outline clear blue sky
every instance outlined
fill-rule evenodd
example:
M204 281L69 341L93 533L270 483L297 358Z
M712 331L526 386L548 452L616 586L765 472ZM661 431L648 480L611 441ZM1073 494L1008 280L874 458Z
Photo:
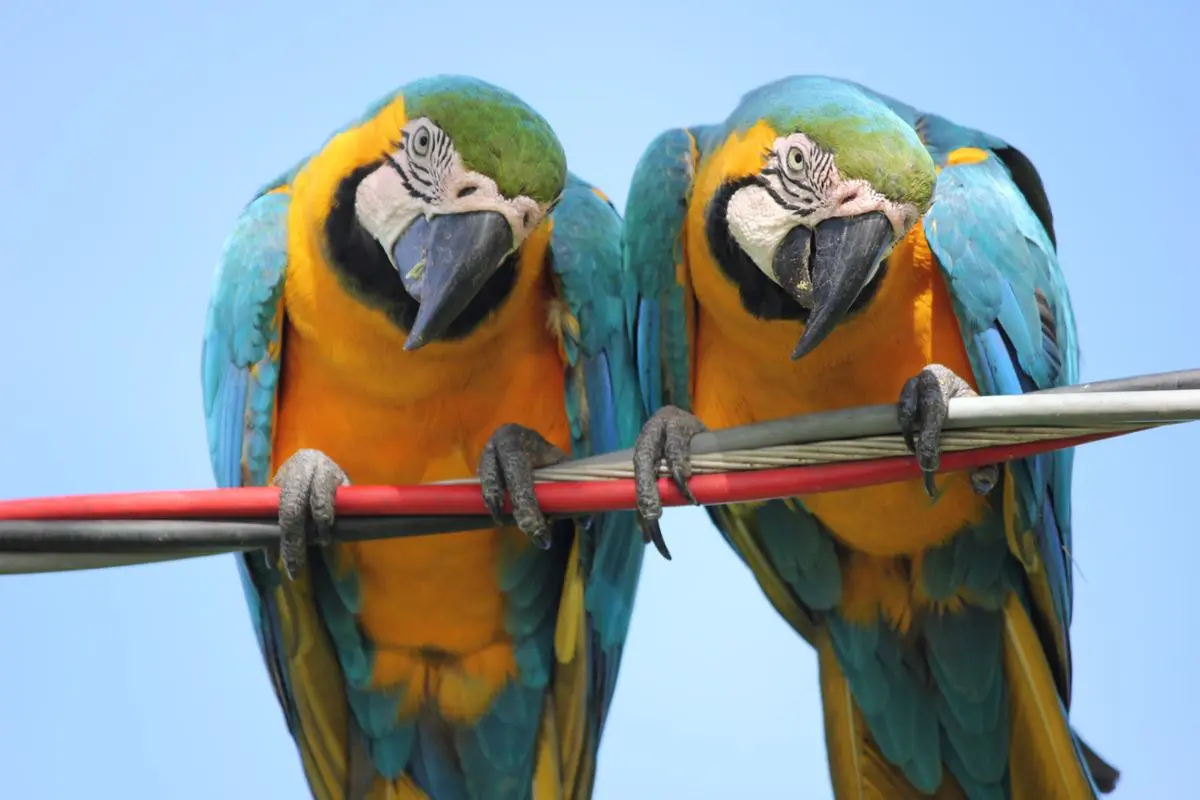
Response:
M517 92L548 117L564 141L573 168L623 205L632 168L646 143L667 126L718 120L746 90L789 73L844 76L1011 140L1036 162L1048 187L1081 332L1085 379L1197 366L1196 302L1200 281L1192 240L1200 214L1196 90L1200 8L1190 0L1155 3L773 3L529 2L72 2L0 3L0 497L211 486L198 379L201 328L213 267L226 233L251 193L380 95L412 78L439 72L471 73ZM257 653L231 556L189 562L85 573L0 579L0 796L17 798L295 798L305 796L299 765ZM667 512L673 564L650 557L601 760L597 798L829 796L814 658L780 621L698 510ZM1075 490L1076 584L1074 719L1090 741L1126 773L1118 798L1175 798L1192 786L1200 692L1195 596L1200 527L1196 520L1198 425L1090 445L1078 452Z

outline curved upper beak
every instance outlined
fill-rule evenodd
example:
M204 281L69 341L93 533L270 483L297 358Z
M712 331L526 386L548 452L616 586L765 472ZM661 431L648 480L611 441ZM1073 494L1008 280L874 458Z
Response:
M779 284L799 301L811 309L804 331L792 354L792 360L800 358L813 350L833 331L874 276L878 266L893 241L893 228L887 217L878 211L862 215L824 220L813 229L802 226L794 227L777 247L772 259L772 268Z
M491 211L476 211L435 216L431 221L418 218L393 245L392 256L406 289L419 303L418 311L403 348L411 351L441 337L494 274L513 247L514 239L512 229L503 215Z

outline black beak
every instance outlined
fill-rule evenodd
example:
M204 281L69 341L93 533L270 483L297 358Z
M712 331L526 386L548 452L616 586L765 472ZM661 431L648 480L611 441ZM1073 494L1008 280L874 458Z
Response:
M792 354L793 361L814 350L834 329L844 317L873 276L876 267L886 250L893 242L893 228L886 216L877 211L853 217L828 219L816 226L815 232L799 226L787 235L774 256L773 267L781 283L802 270L803 257L808 257L808 273L811 277L811 311L803 333Z
M513 233L508 221L499 213L488 210L435 216L428 224L419 218L397 241L392 248L393 258L407 289L419 302L417 314L403 348L411 351L441 337L496 271L513 247ZM424 254L423 268L419 261Z

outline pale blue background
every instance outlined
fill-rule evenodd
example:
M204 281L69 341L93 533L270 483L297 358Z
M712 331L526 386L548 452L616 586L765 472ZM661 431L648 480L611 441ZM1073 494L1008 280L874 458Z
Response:
M1012 140L1036 161L1048 186L1081 331L1085 379L1197 366L1197 91L1200 14L1195 3L927 3L566 3L65 2L5 0L0 13L0 496L211 486L198 384L200 334L212 268L228 228L252 192L393 86L436 72L470 72L514 90L546 115L565 142L573 167L623 205L632 169L644 146L664 127L721 119L745 90L792 72L841 75ZM89 573L0 579L0 796L7 798L303 798L298 761L259 659L230 556L202 561ZM667 514L674 564L650 558L599 771L598 798L829 796L813 655L790 634L697 510ZM1118 798L1180 798L1194 787L1196 722L1200 705L1195 617L1197 544L1195 461L1200 425L1087 446L1079 453L1076 486L1075 720L1091 742L1126 773Z

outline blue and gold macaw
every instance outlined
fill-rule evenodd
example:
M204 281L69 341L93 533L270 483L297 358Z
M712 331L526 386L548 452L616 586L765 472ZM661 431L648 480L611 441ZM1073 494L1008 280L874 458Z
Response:
M588 798L593 786L597 749L616 681L644 552L633 512L602 515L582 525L549 522L530 504L532 468L564 458L630 446L645 419L638 395L628 304L621 298L620 216L600 192L567 172L563 149L546 120L509 92L468 77L437 77L409 83L330 138L317 152L260 191L239 217L217 270L204 339L202 377L211 459L220 487L279 484L281 537L278 553L248 553L238 559L262 653L313 795L324 800L398 798ZM485 499L498 517L506 489L528 537L512 524L448 535L353 542L332 542L335 491L343 484L403 484L470 477L478 467Z
M922 479L794 499L712 508L712 518L780 614L818 650L831 777L838 798L1086 798L1112 788L1117 773L1084 745L1069 724L1071 673L1071 452L1061 452L934 479L948 399L977 394L1011 394L1077 382L1078 349L1070 299L1057 261L1050 206L1031 161L1010 145L852 84L824 77L790 77L748 93L724 123L665 131L648 147L635 170L626 210L625 260L640 287L635 317L641 387L651 416L636 446L640 510L653 533L662 510L654 482L660 458L683 489L690 474L687 443L696 431L897 400L901 428L926 477Z

